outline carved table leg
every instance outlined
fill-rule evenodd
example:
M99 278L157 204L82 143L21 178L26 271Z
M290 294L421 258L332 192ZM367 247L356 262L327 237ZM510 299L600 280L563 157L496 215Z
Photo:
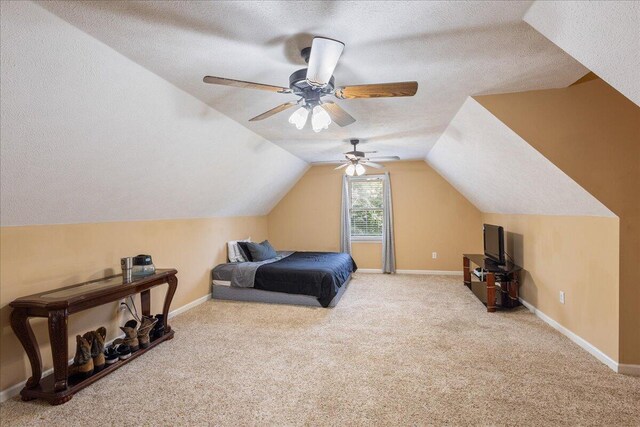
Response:
M19 308L13 308L10 319L12 329L18 338L27 354L31 365L32 375L27 381L25 388L30 389L34 388L38 386L42 376L42 367L41 358L37 341L29 322L29 318L26 310Z
M48 326L53 359L54 375L54 391L61 391L67 388L68 352L68 341L67 330L68 314L66 309L49 312Z
M165 334L171 331L171 327L167 324L169 311L172 300L177 288L178 281L177 277L173 276L169 276L167 279L168 287L164 302L163 309L163 314L164 330Z
M496 300L495 287L496 289L495 282L495 277L494 273L486 273L487 285L487 312L496 312L496 305L495 307Z
M464 285L468 287L469 288L471 288L470 266L470 261L467 257L463 257L463 275Z
M144 290L146 291L142 291L140 295L141 299L141 308L143 316L151 317L150 306L150 290Z

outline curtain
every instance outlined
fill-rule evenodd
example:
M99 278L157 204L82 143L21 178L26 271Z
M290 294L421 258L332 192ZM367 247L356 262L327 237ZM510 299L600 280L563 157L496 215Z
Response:
M342 188L341 222L340 248L341 252L351 254L351 228L350 209L349 186L348 176L343 173Z
M394 238L393 213L390 177L390 175L386 171L384 179L383 188L384 205L385 207L384 212L382 236L382 255L383 261L382 266L383 273L396 273L396 267L395 251Z

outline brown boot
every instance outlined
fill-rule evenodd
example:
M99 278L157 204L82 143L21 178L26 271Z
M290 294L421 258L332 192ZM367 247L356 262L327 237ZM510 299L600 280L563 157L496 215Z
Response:
M76 336L77 343L77 348L73 363L68 369L68 376L73 377L86 378L92 375L94 370L93 359L91 355L91 343L86 339L79 335Z
M104 348L104 344L106 336L106 328L100 327L95 331L91 331L86 333L84 337L87 341L91 342L91 355L93 359L94 368L94 372L98 372L104 368L105 364Z
M140 327L138 329L138 338L139 344L142 349L147 348L150 344L150 339L149 334L152 329L159 320L151 317L143 316Z
M135 320L131 320L126 323L124 327L119 328L125 333L125 338L114 341L117 344L122 343L128 345L132 353L139 349L139 342L137 336L138 332L137 327L137 323Z

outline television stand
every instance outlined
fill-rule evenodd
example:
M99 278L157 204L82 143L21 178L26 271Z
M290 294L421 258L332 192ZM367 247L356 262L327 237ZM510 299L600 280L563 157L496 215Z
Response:
M497 307L496 302L497 293L496 287L501 294L502 308L512 308L519 305L518 295L519 273L523 268L508 261L504 265L500 265L495 261L482 254L463 254L463 263L464 285L471 289L471 263L475 264L484 271L483 277L478 278L480 282L486 283L487 299L487 312L495 312Z

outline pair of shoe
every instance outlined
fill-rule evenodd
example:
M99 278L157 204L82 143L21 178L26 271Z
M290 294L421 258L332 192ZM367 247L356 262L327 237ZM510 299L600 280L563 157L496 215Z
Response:
M143 316L139 328L137 320L130 320L124 324L126 325L120 328L125 334L125 338L115 340L114 344L122 344L128 346L131 352L137 351L141 348L147 348L150 344L150 332L158 322L158 318Z
M73 363L68 369L68 377L80 377L85 378L103 369L106 363L105 357L103 353L104 349L104 342L106 338L106 328L101 327L96 330L87 332L83 336L77 335L76 337L77 345L76 352Z
M132 353L131 349L128 345L124 344L116 345L118 344L113 344L104 350L104 355L107 365L111 365L115 363L119 360L125 360L129 358Z

